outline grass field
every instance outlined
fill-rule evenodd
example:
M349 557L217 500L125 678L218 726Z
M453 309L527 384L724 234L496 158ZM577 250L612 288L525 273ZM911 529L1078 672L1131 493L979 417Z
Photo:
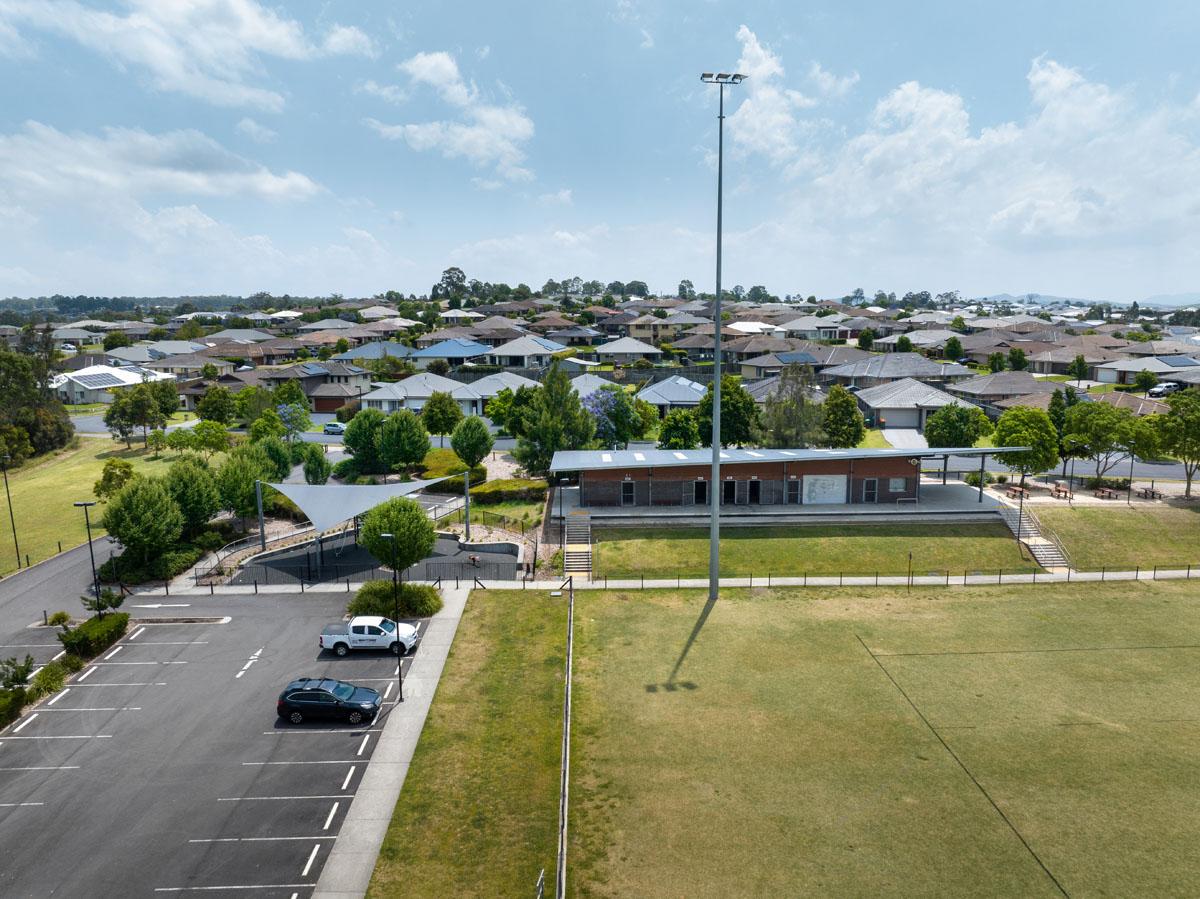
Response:
M105 461L111 458L127 459L133 463L136 471L146 474L163 474L176 454L166 452L157 460L135 443L133 451L126 450L123 444L100 438L79 438L78 447L28 461L19 469L10 470L9 479L14 513L21 552L36 563L58 552L58 541L66 550L87 540L82 510L74 507L72 502L95 500L93 485L100 477ZM0 520L0 574L8 573L16 569L6 508ZM91 508L93 533L105 533L98 526L103 506Z
M1200 819L1195 803L1198 723L1193 699L1200 689L1200 592L1193 583L1161 583L903 591L730 590L705 618L701 591L577 593L568 891L571 896L1012 895L1070 895L1187 895L1200 875ZM525 895L542 867L553 877L564 607L544 592L474 593L424 730L372 885L371 896Z
M1200 506L1187 508L1161 506L1133 508L1114 502L1112 506L1038 509L1038 519L1064 542L1074 566L1084 569L1150 567L1157 565L1200 565Z
M368 893L371 897L412 896L531 896L538 871L545 867L552 885L556 838L566 606L562 598L548 600L545 591L509 595L475 592L466 608L433 705L422 733Z
M906 573L909 551L913 552L913 571L922 575L933 571L993 570L1032 571L1038 567L1030 560L1023 560L1010 531L1002 524L932 524L904 523L888 525L828 525L724 528L721 535L721 572L723 576L772 575ZM671 529L667 537L657 529L623 528L597 531L594 554L595 576L622 577L696 577L708 574L708 531L701 528Z

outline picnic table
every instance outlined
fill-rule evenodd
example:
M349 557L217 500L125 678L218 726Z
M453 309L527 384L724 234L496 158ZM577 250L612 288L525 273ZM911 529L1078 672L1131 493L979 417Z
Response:
M1148 499L1160 499L1165 496L1162 492L1151 487L1141 487L1137 489L1138 496Z
M1107 487L1101 487L1096 489L1094 494L1097 498L1110 499L1114 499L1119 498L1119 493L1115 489Z
M1057 482L1053 487L1051 493L1052 497L1057 498L1065 498L1070 499L1072 495L1070 488L1063 482Z
M1029 492L1027 488L1020 487L1019 485L1010 485L1007 489L1007 496L1010 498L1018 498L1023 497L1028 498Z

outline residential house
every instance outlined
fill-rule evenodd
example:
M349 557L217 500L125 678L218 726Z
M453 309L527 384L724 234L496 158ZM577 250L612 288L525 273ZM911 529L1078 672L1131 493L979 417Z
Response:
M199 377L206 366L213 366L219 374L230 372L235 368L234 364L224 359L194 353L166 357L145 363L142 367L149 370L168 373L180 379Z
M650 384L637 393L636 399L644 401L656 407L661 417L665 417L673 409L689 409L698 406L707 389L705 385L680 376L675 376Z
M491 351L491 347L476 341L456 338L417 350L409 357L418 368L425 368L435 359L445 360L451 366L461 365L473 360L482 362Z
M404 409L419 412L435 391L449 393L457 402L465 415L475 415L483 413L483 397L470 385L430 373L424 372L394 383L381 384L362 397L362 408L377 409L387 414Z
M407 358L414 352L413 348L404 344L392 341L376 341L353 347L347 351L333 356L332 360L361 363L370 360L378 360L386 357Z
M911 378L903 378L858 391L855 396L869 427L923 430L930 415L943 407L955 404L967 406L971 404L936 387Z
M504 367L544 368L549 366L555 354L566 350L567 346L542 337L524 336L505 343L491 350L488 357L492 364Z
M582 400L596 391L605 387L617 385L611 381L589 372L577 376L571 379L571 386Z
M931 360L918 353L891 353L882 355L875 355L859 361L823 368L818 375L823 381L839 383L851 387L863 388L906 378L911 378L934 383L942 383L969 378L973 373L964 366L954 363Z
M624 337L595 347L594 352L601 361L617 364L630 363L643 359L655 362L661 358L663 352L658 348L629 337Z
M1037 379L1028 371L1001 371L985 375L971 378L949 385L947 389L954 395L974 402L984 407L994 406L1000 401L1022 396L1045 392L1046 383Z
M1140 371L1151 371L1161 380L1174 380L1178 374L1200 367L1200 352L1195 357L1183 355L1155 356L1121 359L1095 366L1096 380L1106 383L1132 384Z
M98 365L74 371L67 371L51 378L49 385L61 402L68 404L112 403L114 389L133 386L147 381L174 380L174 376L168 373L151 371L133 366Z

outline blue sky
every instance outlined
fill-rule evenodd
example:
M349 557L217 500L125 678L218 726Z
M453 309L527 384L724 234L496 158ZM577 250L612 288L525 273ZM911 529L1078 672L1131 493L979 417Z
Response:
M1195 57L1200 10L1186 3L1035 3L927 2L919 4L613 0L510 3L260 3L253 0L0 0L0 296L49 294L324 293L424 292L449 264L483 280L540 284L548 277L639 279L668 292L685 276L703 290L713 286L715 91L699 83L700 71L741 69L752 77L729 96L726 138L726 285L763 283L776 293L839 295L853 289L1050 293L1117 300L1200 289L1200 66Z

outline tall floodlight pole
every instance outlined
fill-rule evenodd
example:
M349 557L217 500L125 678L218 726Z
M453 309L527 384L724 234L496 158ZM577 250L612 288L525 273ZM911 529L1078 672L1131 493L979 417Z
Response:
M724 86L738 84L747 77L741 74L719 73L702 73L701 80L706 83L716 83L719 88L717 209L716 232L716 274L714 320L714 355L712 413L712 449L710 502L711 506L710 528L709 601L716 600L719 590L719 522L721 495L720 467L721 375L721 339L722 317L721 304L723 189L723 146Z

